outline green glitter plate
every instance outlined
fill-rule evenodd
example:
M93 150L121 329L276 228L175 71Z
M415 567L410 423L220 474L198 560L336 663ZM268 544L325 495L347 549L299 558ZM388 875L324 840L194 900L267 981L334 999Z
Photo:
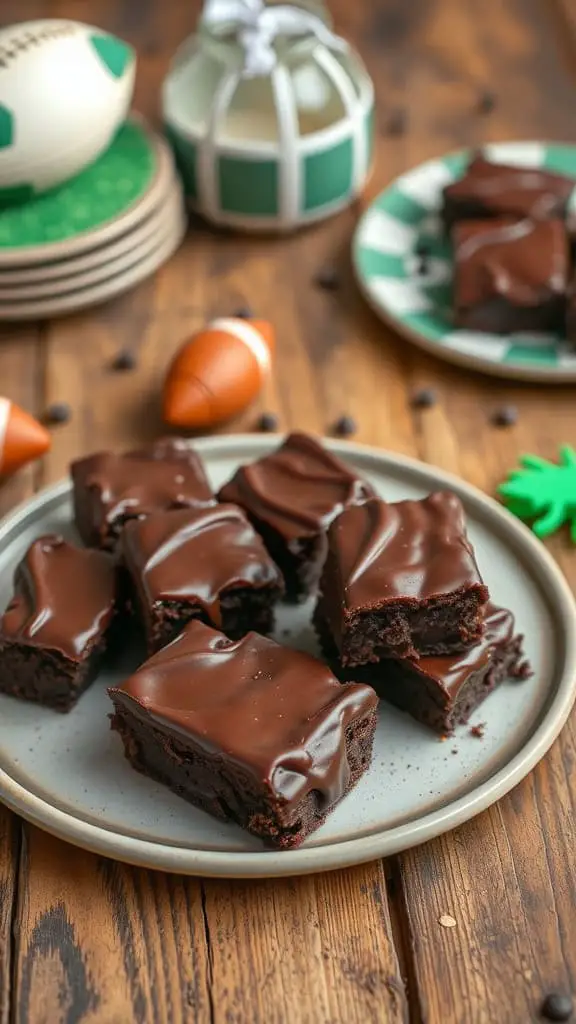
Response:
M71 257L107 242L136 226L158 202L170 182L172 174L171 157L165 144L139 121L129 120L121 127L109 149L93 164L74 179L60 188L34 198L25 204L0 209L0 268L50 262Z
M450 245L445 237L438 217L444 186L461 176L471 156L465 151L425 163L398 178L372 202L359 222L353 244L353 260L357 280L365 296L376 312L406 338L441 359L496 376L540 382L576 383L576 356L564 338L540 334L499 335L456 329L451 322L452 288L452 258ZM523 142L488 145L482 149L494 161L531 168L543 167L574 177L576 186L576 145ZM430 255L425 273L419 273L415 247L418 241L424 242Z

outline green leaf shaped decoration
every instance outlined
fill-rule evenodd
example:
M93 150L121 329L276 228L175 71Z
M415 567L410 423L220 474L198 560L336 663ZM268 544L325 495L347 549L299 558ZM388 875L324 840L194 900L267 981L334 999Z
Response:
M550 535L566 523L570 524L572 542L576 543L576 453L571 446L565 445L560 448L558 465L537 456L528 454L520 457L519 461L522 468L512 471L505 482L498 487L498 492L507 508L520 519L532 523L531 529L541 539Z

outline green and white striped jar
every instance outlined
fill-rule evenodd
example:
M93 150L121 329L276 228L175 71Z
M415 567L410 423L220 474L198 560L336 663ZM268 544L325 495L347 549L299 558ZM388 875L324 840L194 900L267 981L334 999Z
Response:
M358 55L351 48L333 50L310 35L296 41L281 38L276 41L277 63L268 76L243 78L243 50L233 37L221 38L202 31L182 43L162 88L165 131L172 144L190 205L217 224L248 231L287 231L326 218L350 204L363 188L371 165L373 146L374 92L372 82Z

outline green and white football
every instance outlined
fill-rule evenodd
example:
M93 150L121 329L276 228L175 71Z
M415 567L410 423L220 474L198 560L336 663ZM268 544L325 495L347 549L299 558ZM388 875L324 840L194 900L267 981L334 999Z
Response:
M90 164L107 148L126 115L132 99L136 61L133 49L123 41L94 27L68 20L46 19L13 25L0 31L0 205L22 200L54 187L71 178Z

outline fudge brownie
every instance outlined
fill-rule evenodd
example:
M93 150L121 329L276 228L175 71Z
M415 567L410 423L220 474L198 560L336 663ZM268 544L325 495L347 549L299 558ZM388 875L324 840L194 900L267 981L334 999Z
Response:
M219 818L240 825L272 846L283 848L297 847L357 782L370 763L376 720L377 696L369 686L353 683L341 684L324 664L307 654L295 651L252 632L236 642L196 620L169 645L154 655L122 686L108 690L115 707L111 727L121 734L127 758L134 768L161 782L192 803Z
M184 438L163 438L145 449L119 454L100 452L73 462L71 466L75 520L80 536L87 545L113 550L125 523L130 520L142 518L154 512L180 508L204 507L215 504L215 499L199 456Z
M560 220L530 221L501 220L461 222L453 230L454 252L454 318L457 326L467 329L498 333L542 331L557 332L563 330L566 304L566 292L569 269L569 245L565 226Z
M263 539L270 553L281 569L286 583L286 596L291 601L304 599L316 589L327 550L326 531L329 525L344 508L363 501L375 494L371 486L313 438L302 433L291 433L278 449L249 465L242 466L219 493L219 500L237 504L244 509Z
M525 679L532 673L522 651L523 637L515 632L515 621L511 612L489 604L485 615L485 632L477 642L465 652L448 655L415 659L384 659L375 665L368 665L340 671L339 665L334 669L344 680L351 672L356 681L363 681L372 685L379 696L410 713L412 717L443 735L449 735L457 725L466 723L476 708L506 678ZM323 648L333 664L337 653L330 636L322 637Z
M121 558L132 579L136 605L144 622L150 652L170 641L191 618L199 618L236 639L253 629L266 634L274 626L274 606L283 594L283 581L280 571L269 555L262 541L242 511L237 506L221 504L203 509L185 509L153 514L145 519L126 524L120 543Z
M467 538L463 508L457 496L448 492L436 492L423 499L387 503L377 498L348 509L331 525L328 535L329 549L320 586L320 594L315 613L315 622L320 635L331 634L344 665L357 665L377 661L386 656L415 657L455 652L479 640L483 631L483 616L489 595L478 570L472 546Z
M470 163L466 172L461 179L445 187L443 191L443 218L448 230L458 221L496 217L509 217L513 219L529 218L536 221L554 218L564 219L570 197L575 186L575 181L562 175L540 168L516 167L493 163L478 153Z
M24 699L36 702L63 712L69 711L96 676L108 645L116 607L116 572L112 557L104 552L78 548L58 536L48 535L35 540L15 571L13 598L0 620L0 691Z

